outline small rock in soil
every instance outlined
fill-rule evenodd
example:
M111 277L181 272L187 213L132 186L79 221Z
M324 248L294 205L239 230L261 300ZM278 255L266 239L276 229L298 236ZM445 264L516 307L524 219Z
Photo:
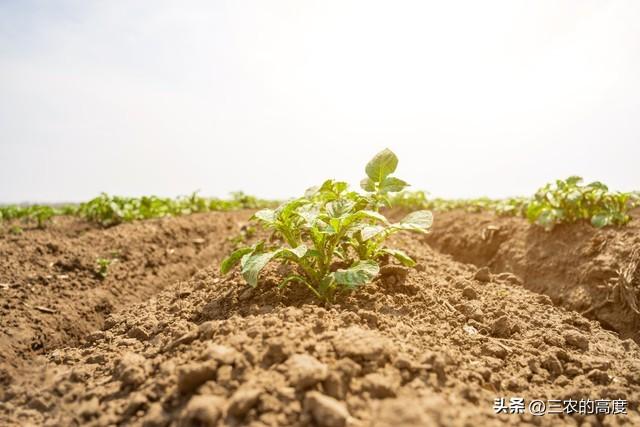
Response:
M277 337L278 338L270 338L267 342L267 349L263 357L263 365L268 366L284 362L293 352L292 345L290 341Z
M488 267L482 267L475 273L474 278L477 280L481 282L490 282L491 280L491 275L490 271Z
M548 354L541 365L554 376L560 376L563 372L563 367L561 362L556 356L552 354Z
M207 348L203 352L201 356L201 360L213 360L221 364L231 365L236 361L239 354L234 348L228 346L210 343L209 342Z
M462 292L462 296L467 299L472 300L478 299L478 293L473 287L469 286L464 288Z
M348 389L348 379L339 373L334 371L331 371L323 383L323 388L326 394L337 399L345 399Z
M196 426L205 427L215 427L222 414L222 410L224 403L224 399L218 396L206 395L195 395L191 399L184 409L180 421L180 427L187 427Z
M116 379L120 380L124 386L136 386L144 382L146 375L146 371L145 367L146 359L142 356L138 354L130 352L126 352L116 364L114 372Z
M158 403L153 403L149 408L146 414L142 420L142 427L164 427L168 425L171 419L167 413L163 410L162 404Z
M143 328L139 326L134 326L136 327L131 328L128 333L127 335L132 338L138 339L140 341L145 341L149 339L149 333Z
M611 379L607 373L601 370L596 369L592 369L587 375L587 378L593 382L595 384L605 385L609 383Z
M511 334L511 323L508 316L502 316L492 323L491 328L492 334L497 337L504 338L508 338Z
M321 427L346 427L347 421L350 417L350 415L344 404L333 398L314 391L307 393L304 404L305 408L312 416L317 425Z
M392 397L395 397L399 386L399 380L377 373L372 373L365 376L363 380L362 387L363 390L369 392L371 397L380 399Z
M290 384L299 389L303 389L311 387L319 382L323 381L327 378L328 372L327 366L319 361L313 356L302 354L295 354L288 359L287 364L288 369L287 372Z
M353 326L340 331L338 335L333 340L333 345L336 352L341 357L347 357L358 358L368 360L375 360L383 358L390 354L390 346L387 339L376 334L356 326Z
M180 392L185 393L191 392L204 383L209 380L212 380L216 378L216 363L211 361L207 361L199 363L195 362L179 367L177 371L177 377L178 388Z
M589 342L586 336L577 331L573 330L569 330L564 333L564 339L567 344L575 347L585 351L589 349Z
M494 342L489 341L482 344L482 353L486 355L492 356L501 359L505 359L508 354L507 350L498 344Z
M228 411L229 414L238 418L242 418L246 415L248 411L256 405L262 391L259 389L240 389L232 396L229 404Z

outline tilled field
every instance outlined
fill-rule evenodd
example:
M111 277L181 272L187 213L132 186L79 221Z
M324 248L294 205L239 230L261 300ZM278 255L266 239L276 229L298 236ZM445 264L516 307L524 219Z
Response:
M210 214L79 231L61 222L53 230L33 231L0 240L0 282L11 282L10 288L0 290L3 304L0 355L5 381L0 399L0 425L95 426L128 425L156 426L279 425L357 426L502 425L640 425L640 358L634 304L640 273L633 268L633 250L640 242L637 219L626 228L597 231L583 225L563 226L547 234L518 219L501 219L492 215L451 212L436 215L432 234L423 239L405 235L393 241L420 262L415 270L389 264L382 267L379 278L356 293L339 297L335 305L321 305L304 289L277 290L281 273L274 267L263 274L259 288L249 289L237 272L221 278L215 264L232 246L227 237L236 235L249 214ZM603 399L628 401L627 415L570 415L494 414L494 399L518 397L526 399ZM104 280L94 278L92 259L113 247L131 250ZM84 268L45 272L76 256ZM58 290L49 283L56 274L77 275ZM170 248L182 254L177 263L158 254ZM110 295L108 310L95 310L96 300ZM41 346L31 344L36 336L53 337ZM53 313L37 310L36 306L52 309ZM52 254L48 242L59 246ZM22 341L10 335L21 331ZM87 236L84 244L74 242Z

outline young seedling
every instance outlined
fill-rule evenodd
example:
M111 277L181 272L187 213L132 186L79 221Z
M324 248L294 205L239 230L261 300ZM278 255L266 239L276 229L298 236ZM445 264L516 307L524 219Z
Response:
M105 258L97 258L96 261L96 272L99 277L103 279L107 277L109 267L113 261L113 259Z
M273 232L270 239L234 251L221 264L221 273L228 273L235 265L240 264L242 274L247 283L253 287L257 286L260 272L269 262L275 260L293 267L292 272L283 279L281 287L294 282L307 286L320 300L332 300L338 291L353 290L372 281L379 272L379 264L384 258L393 257L405 266L415 266L415 261L404 252L386 247L383 242L392 234L402 231L427 233L432 223L432 214L427 211L415 211L400 221L393 224L378 210L389 203L388 194L403 190L409 184L390 175L396 170L398 159L388 148L375 156L366 166L367 177L361 183L364 194L349 189L347 183L328 179L321 186L308 189L305 196L286 202L276 209L264 209L257 212L252 218L264 228Z

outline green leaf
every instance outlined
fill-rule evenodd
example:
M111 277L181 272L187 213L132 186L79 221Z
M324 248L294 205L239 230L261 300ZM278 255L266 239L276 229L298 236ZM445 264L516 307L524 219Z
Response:
M276 256L282 257L293 257L299 259L304 257L307 251L307 245L302 244L297 247L292 249L288 248L282 248L276 251Z
M380 183L380 191L385 192L396 192L401 191L408 186L408 183L400 179L393 177L387 177Z
M254 251L254 247L246 247L237 250L230 254L221 264L220 270L222 274L226 274L240 261L243 256L250 253Z
M409 214L397 224L394 224L394 227L403 230L415 231L424 233L428 231L431 227L433 222L433 217L431 211L420 210L422 211L416 211Z
M345 222L349 224L355 221L358 221L364 219L369 219L380 222L388 226L389 222L385 216L375 211L367 210L362 210L357 212L356 212L348 217Z
M371 226L364 226L360 231L361 237L363 241L366 241L377 235L385 230L385 227L384 227L377 225L373 225Z
M376 190L375 187L375 183L369 178L365 178L361 180L360 185L362 189L368 192L373 192Z
M253 217L270 224L274 223L276 218L275 211L271 209L264 209L257 211L253 216Z
M347 269L339 269L334 273L334 277L337 284L343 285L351 289L369 283L379 272L379 266L375 261L369 260L359 261Z
M254 287L257 286L257 282L260 271L264 268L269 261L275 256L277 252L263 252L265 253L252 254L247 257L243 259L242 274L244 278L250 286Z
M602 228L610 224L611 223L610 219L611 219L609 215L603 214L596 214L598 215L594 215L591 219L591 223L594 227L598 228Z
M286 202L277 208L275 212L276 217L280 220L286 220L290 218L293 213L297 211L297 209L304 205L311 203L308 199L302 198L297 199L293 199Z
M330 195L330 199L334 199L340 196L343 192L347 190L348 186L348 183L340 181L337 181L330 179L324 182L321 186L318 191L325 196Z
M318 217L319 213L318 207L312 204L308 204L310 205L301 206L297 212L300 217L303 218L307 226L311 227L314 223Z
M340 199L326 204L326 208L327 214L332 218L339 218L344 216L348 214L354 207L355 203L350 200Z
M258 277L261 270L274 258L279 258L300 259L304 257L307 251L307 246L303 244L295 248L280 248L274 251L258 253L245 253L242 257L241 261L242 271L242 275L250 286L255 287L257 284ZM262 247L261 246L257 246L258 250Z
M400 250L386 248L381 251L390 255L397 259L402 265L409 267L413 267L417 264L411 257L404 252Z
M396 170L398 162L397 156L389 149L384 149L384 150L375 155L371 161L366 166L365 170L368 177L374 182L381 183L385 178Z

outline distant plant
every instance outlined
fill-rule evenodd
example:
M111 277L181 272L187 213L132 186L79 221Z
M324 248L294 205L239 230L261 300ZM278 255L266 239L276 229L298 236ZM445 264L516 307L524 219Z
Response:
M242 274L247 283L253 287L257 286L259 274L270 261L277 260L292 267L291 272L282 280L281 287L295 281L307 287L321 300L332 300L336 293L343 290L353 290L371 281L379 272L379 263L392 256L405 266L415 266L415 261L404 252L386 247L383 242L391 235L400 231L426 233L432 225L432 214L427 211L415 211L396 223L391 223L378 210L389 203L389 194L403 190L408 184L390 175L396 170L398 160L394 153L387 149L377 154L366 166L367 177L361 183L364 194L349 190L347 183L328 179L320 186L308 190L304 196L284 203L276 209L262 209L252 217L264 228L273 232L270 239L234 251L221 264L221 273L228 273L235 265L240 264Z
M14 225L10 227L9 232L14 235L18 235L22 234L24 230L20 227L16 225Z
M48 206L33 206L29 208L28 217L36 221L38 227L43 228L46 222L50 220L56 213L54 209Z
M582 177L572 176L565 180L558 180L554 183L550 183L538 190L528 206L526 214L529 220L549 230L558 224L576 222L582 220L589 220L594 227L600 228L611 225L625 225L630 219L628 212L632 204L632 197L631 193L610 192L607 186L600 182L595 182L585 185L581 185Z
M96 261L96 273L103 279L107 277L109 268L113 261L113 259L107 258L97 258Z
M233 243L236 249L244 244L248 243L248 240L255 236L256 232L256 228L250 225L248 226L243 226L239 232L239 233L233 236L228 237L227 240Z

